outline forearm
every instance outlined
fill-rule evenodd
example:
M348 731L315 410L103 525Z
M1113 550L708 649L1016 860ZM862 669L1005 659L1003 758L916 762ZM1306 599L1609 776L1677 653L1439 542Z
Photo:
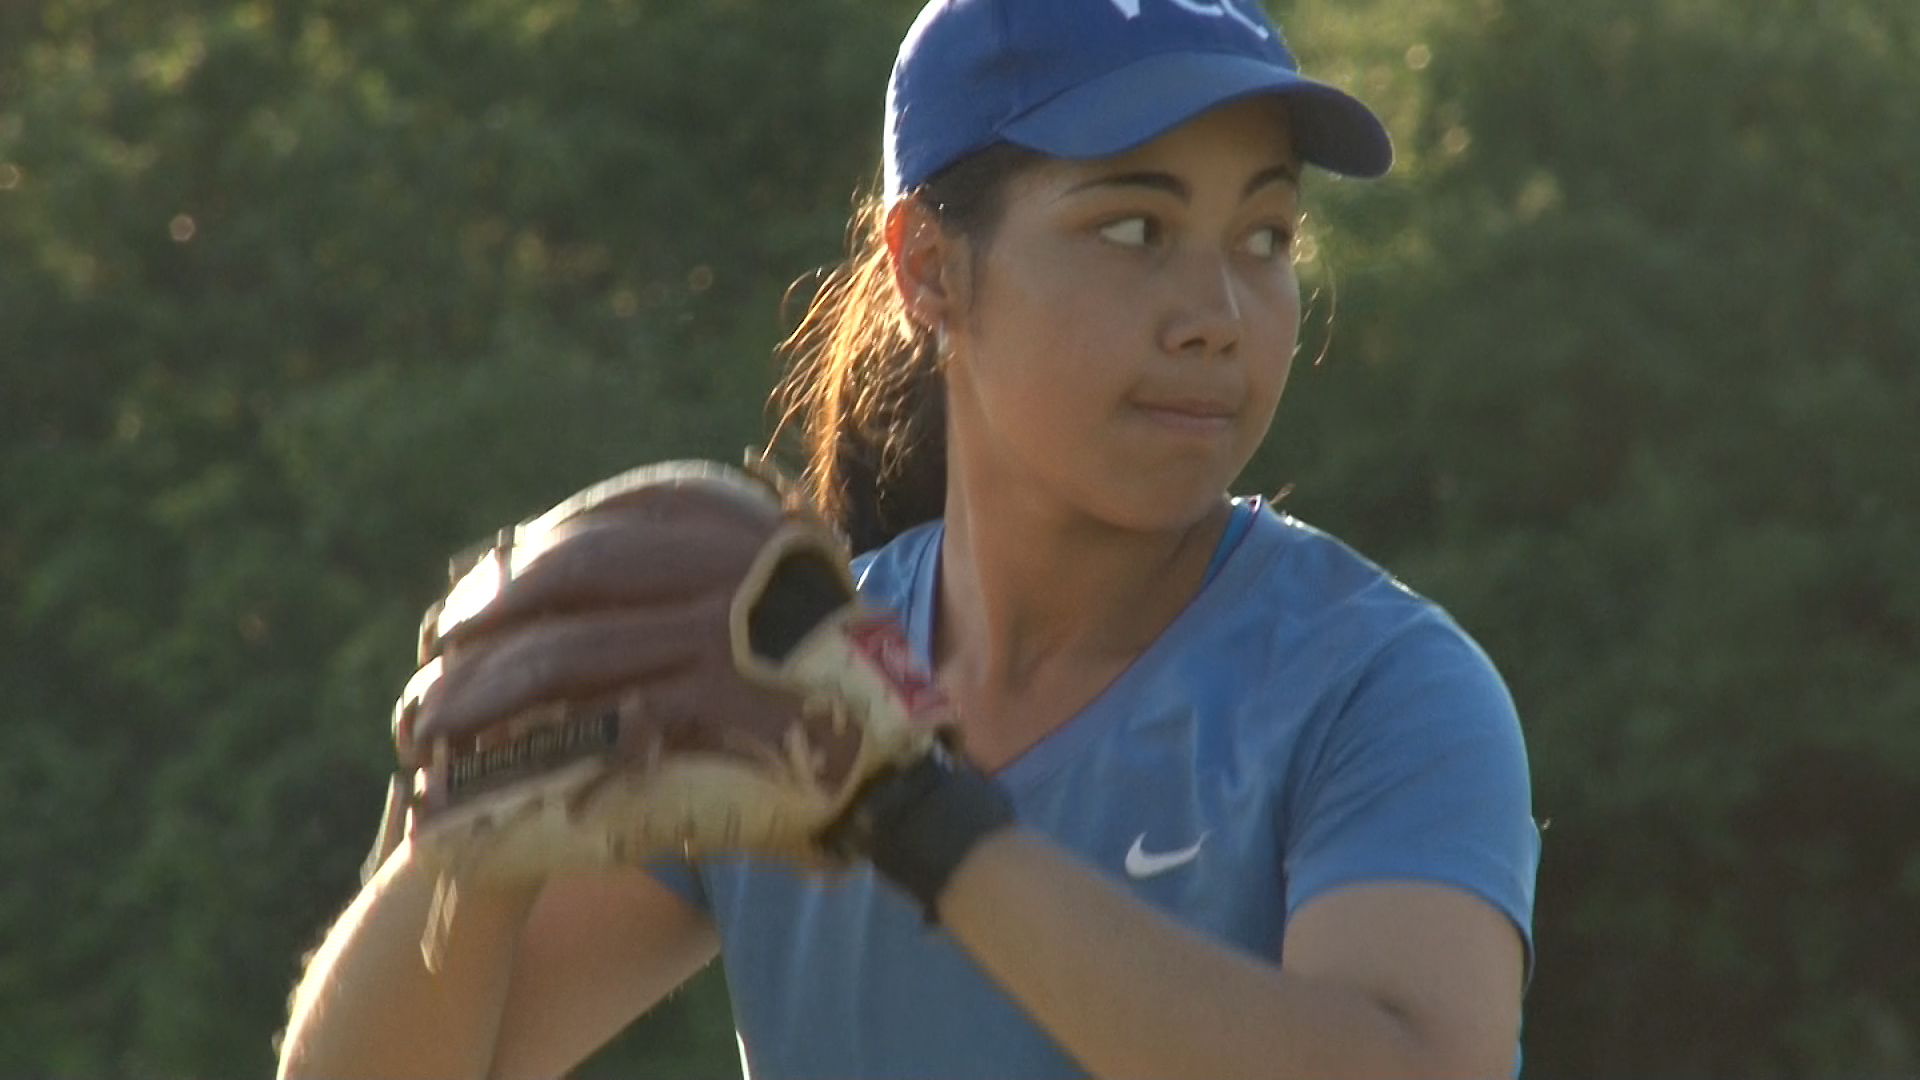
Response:
M404 844L382 867L328 933L295 992L278 1071L283 1078L485 1077L491 1062L517 936L539 886L463 890L456 903L453 929L438 973L427 972L419 947L434 889L434 881L415 864Z
M1414 1028L1392 1010L1357 989L1295 975L1271 963L1218 944L1176 923L1031 832L1015 828L986 838L960 867L940 898L940 915L946 927L996 981L1093 1074L1104 1077L1425 1076L1450 1071Z

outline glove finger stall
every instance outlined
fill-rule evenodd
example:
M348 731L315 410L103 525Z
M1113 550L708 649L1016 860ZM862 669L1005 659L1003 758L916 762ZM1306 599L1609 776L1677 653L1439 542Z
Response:
M693 665L701 647L700 638L713 621L699 606L667 609L629 609L576 615L542 621L461 646L443 655L441 675L423 685L410 732L415 751L438 739L459 740L544 702L584 699L626 684L655 680Z
M630 513L606 513L568 521L513 548L507 574L483 563L470 573L500 577L486 602L462 611L452 605L435 630L436 645L441 649L528 620L578 612L627 606L682 605L730 589L738 566L751 558L758 539L737 530L716 530L695 547L680 543L679 526Z

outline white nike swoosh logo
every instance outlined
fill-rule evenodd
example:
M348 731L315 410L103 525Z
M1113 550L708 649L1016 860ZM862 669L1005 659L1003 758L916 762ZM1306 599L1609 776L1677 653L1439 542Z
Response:
M1197 857L1208 836L1205 832L1190 846L1176 850L1164 852L1149 852L1144 849L1145 833L1141 833L1135 840L1125 857L1124 867L1129 876L1137 879L1155 876L1191 862Z

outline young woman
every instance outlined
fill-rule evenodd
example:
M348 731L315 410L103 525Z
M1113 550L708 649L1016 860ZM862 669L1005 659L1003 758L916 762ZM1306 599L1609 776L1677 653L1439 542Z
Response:
M830 878L748 864L673 866L463 892L460 926L437 977L425 975L414 948L432 888L402 845L329 935L297 994L281 1067L285 1076L536 1076L561 1074L717 954L725 962L744 1054L755 1076L1506 1076L1515 1069L1538 836L1530 817L1525 752L1510 700L1487 659L1444 614L1326 535L1227 490L1264 436L1288 376L1301 310L1291 252L1306 165L1362 176L1384 172L1391 154L1378 120L1352 97L1299 77L1277 31L1248 0L933 0L904 40L889 94L885 191L868 213L866 246L823 291L793 344L797 362L780 398L805 429L809 489L871 552L856 562L864 594L897 612L961 716L967 759L1012 801L1012 822L931 815L946 850L934 887L912 896L891 867Z

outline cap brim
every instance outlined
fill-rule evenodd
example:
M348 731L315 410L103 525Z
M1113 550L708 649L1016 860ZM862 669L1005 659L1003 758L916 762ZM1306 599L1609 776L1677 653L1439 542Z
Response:
M1093 158L1124 152L1214 106L1253 94L1280 94L1289 104L1295 148L1303 161L1351 177L1376 177L1388 171L1394 154L1384 125L1365 104L1335 87L1306 78L1277 65L1249 57L1209 53L1177 52L1146 57L1063 93L1003 125L1000 134L1009 141L1062 158Z

